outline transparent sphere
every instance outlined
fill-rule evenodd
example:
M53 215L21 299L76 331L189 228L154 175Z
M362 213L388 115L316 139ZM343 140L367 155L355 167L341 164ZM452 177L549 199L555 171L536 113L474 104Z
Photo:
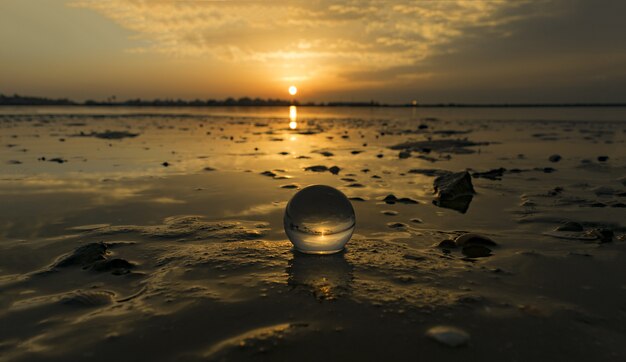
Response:
M346 196L338 190L332 187L323 185L314 185L305 188L296 193L286 206L284 217L284 228L288 237L298 251L311 254L329 254L341 251L352 236L355 226L355 214L352 205Z

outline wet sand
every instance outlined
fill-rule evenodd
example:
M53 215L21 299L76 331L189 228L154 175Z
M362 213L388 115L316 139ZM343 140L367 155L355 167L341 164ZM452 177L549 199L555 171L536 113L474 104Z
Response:
M179 109L77 108L3 108L0 114L0 360L340 360L624 360L626 352L626 109L594 108L530 109L365 109L319 108ZM313 184L331 184L351 198L357 217L355 234L343 254L312 256L294 252L281 223L286 202L301 188ZM467 170L475 193L451 203L439 199L433 188L437 177ZM470 249L453 241L469 232L497 243ZM444 325L455 329L432 329Z

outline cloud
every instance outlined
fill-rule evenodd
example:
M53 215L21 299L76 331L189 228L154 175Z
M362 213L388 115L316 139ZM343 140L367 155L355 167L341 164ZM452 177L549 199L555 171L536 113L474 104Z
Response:
M322 73L353 82L383 82L427 77L431 72L419 73L419 65L436 56L455 52L450 45L476 33L477 29L494 37L506 37L509 31L506 25L527 16L513 9L523 7L527 2L485 1L335 1L259 2L237 1L88 0L70 1L70 6L91 9L133 32L137 46L128 51L162 54L173 57L207 58L222 62L299 69L298 77ZM375 73L379 75L368 79L368 73Z

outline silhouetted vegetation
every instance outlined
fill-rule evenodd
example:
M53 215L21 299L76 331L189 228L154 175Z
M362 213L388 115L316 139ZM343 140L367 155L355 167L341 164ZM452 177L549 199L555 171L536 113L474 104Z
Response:
M321 103L309 102L301 104L296 100L268 99L244 97L237 99L230 97L222 100L208 99L204 100L200 99L191 100L175 99L164 99L144 100L139 98L122 101L118 101L114 95L104 100L88 100L84 102L78 102L67 99L53 99L41 97L23 96L18 95L8 96L0 94L0 106L36 106L40 105L57 106L101 106L156 107L204 107L227 106L239 106L243 107L254 106L258 107L269 106L287 106L291 105L304 106L341 107L423 107L427 108L438 107L459 107L476 108L480 107L491 108L522 107L625 107L626 103L522 103L479 104L475 103L446 103L416 104L412 103L400 104L385 104L372 100L368 102L342 101L320 102Z

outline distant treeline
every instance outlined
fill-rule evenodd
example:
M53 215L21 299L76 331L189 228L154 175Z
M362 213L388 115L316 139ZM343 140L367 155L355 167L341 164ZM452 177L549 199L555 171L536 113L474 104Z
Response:
M40 105L53 106L121 106L144 107L203 107L226 106L288 106L292 105L303 106L344 107L463 107L483 107L496 108L519 107L625 107L626 103L507 103L489 104L467 103L445 103L423 104L418 103L396 104L385 104L374 101L364 102L352 102L338 101L317 103L313 102L301 103L296 100L267 99L244 97L237 99L230 97L223 100L206 99L208 100L156 99L152 100L134 99L119 101L114 96L104 100L87 100L83 102L78 102L68 99L53 99L42 97L22 96L18 95L8 96L0 94L0 106L36 106Z

